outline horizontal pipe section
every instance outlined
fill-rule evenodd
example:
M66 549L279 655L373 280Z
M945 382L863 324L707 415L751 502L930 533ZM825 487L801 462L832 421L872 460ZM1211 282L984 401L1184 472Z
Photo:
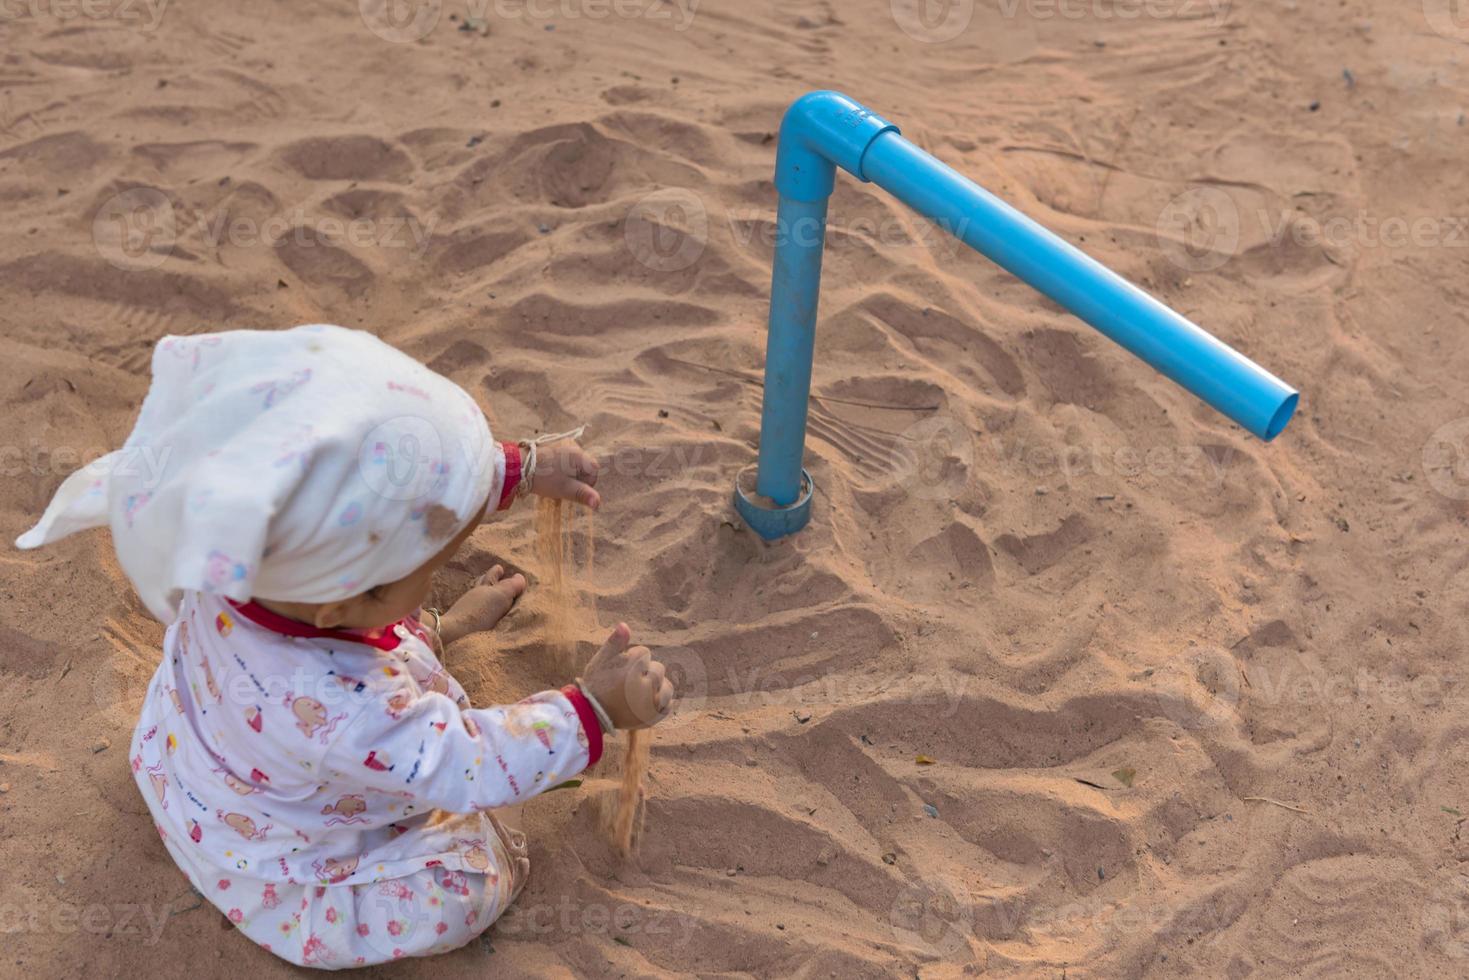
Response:
M862 175L1044 294L1260 438L1269 441L1287 426L1299 394L1282 380L893 131L877 134L861 160Z

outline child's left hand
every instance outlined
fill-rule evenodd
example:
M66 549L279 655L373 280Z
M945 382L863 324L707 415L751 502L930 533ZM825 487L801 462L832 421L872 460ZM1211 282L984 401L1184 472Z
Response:
M446 648L466 635L492 629L508 612L526 588L526 577L519 573L507 576L503 565L495 564L439 618L439 640Z
M595 459L572 441L538 446L536 465L530 491L541 496L579 503L594 511L600 508L601 498L595 488L599 467Z

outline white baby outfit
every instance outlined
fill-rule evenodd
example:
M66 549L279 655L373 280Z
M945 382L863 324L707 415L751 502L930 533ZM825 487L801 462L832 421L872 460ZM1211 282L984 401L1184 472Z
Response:
M149 687L130 753L132 768L165 845L192 883L250 938L292 963L333 969L449 950L467 942L494 921L524 883L524 844L487 811L528 799L580 772L600 756L603 736L594 709L577 687L543 692L512 706L475 709L432 651L416 618L370 632L320 630L276 615L253 599L330 603L398 579L438 554L461 529L510 497L519 478L519 451L495 442L480 407L463 389L368 334L323 324L272 332L244 331L163 339L153 354L153 381L133 431L121 449L70 475L20 548L39 547L86 528L110 526L119 562L149 609L167 626L162 661Z
M519 803L578 774L601 752L601 729L578 689L542 692L512 706L471 710L461 687L434 656L420 626L409 620L372 637L295 628L258 606L190 592L165 638L163 661L149 688L131 751L131 765L169 852L197 888L253 940L294 963L338 968L453 949L477 935L500 915L519 889L527 869L523 850L484 810Z

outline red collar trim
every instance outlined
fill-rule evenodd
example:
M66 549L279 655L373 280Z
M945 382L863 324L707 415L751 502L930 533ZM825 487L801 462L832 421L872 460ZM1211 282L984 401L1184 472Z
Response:
M288 618L265 607L256 602L240 603L230 599L229 603L239 614L262 628L287 636L309 638L323 638L368 645L380 650L389 651L397 648L401 641L394 628L397 624L369 631L323 629Z

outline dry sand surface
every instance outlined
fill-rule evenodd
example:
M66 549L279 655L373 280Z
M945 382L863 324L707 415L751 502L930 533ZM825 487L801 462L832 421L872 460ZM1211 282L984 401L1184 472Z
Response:
M327 321L374 331L473 391L505 437L586 424L607 465L591 582L603 625L622 618L672 662L689 698L655 740L641 857L624 867L600 837L585 793L558 792L531 805L533 879L514 914L463 951L380 971L394 976L665 975L1164 977L1468 975L1469 745L1466 699L1465 397L1466 27L1446 1L1152 4L978 0L962 33L900 26L887 0L686 3L446 1L421 41L388 41L369 1L228 3L139 1L0 0L0 445L0 529L7 540L29 526L78 455L119 445L146 388L150 348L161 335ZM0 555L0 976L276 977L290 969L234 933L167 860L129 773L125 746L160 640L97 531L45 552ZM874 188L843 178L833 200L807 460L820 488L812 527L772 547L736 525L728 501L734 471L754 458L774 207L773 140L784 106L806 90L843 89L903 125L905 134L1303 388L1301 413L1275 445L1261 444ZM450 657L480 700L512 698L563 679L539 649L546 608L535 586L501 632L468 641ZM529 509L478 532L439 589L444 599L496 559L538 575Z

